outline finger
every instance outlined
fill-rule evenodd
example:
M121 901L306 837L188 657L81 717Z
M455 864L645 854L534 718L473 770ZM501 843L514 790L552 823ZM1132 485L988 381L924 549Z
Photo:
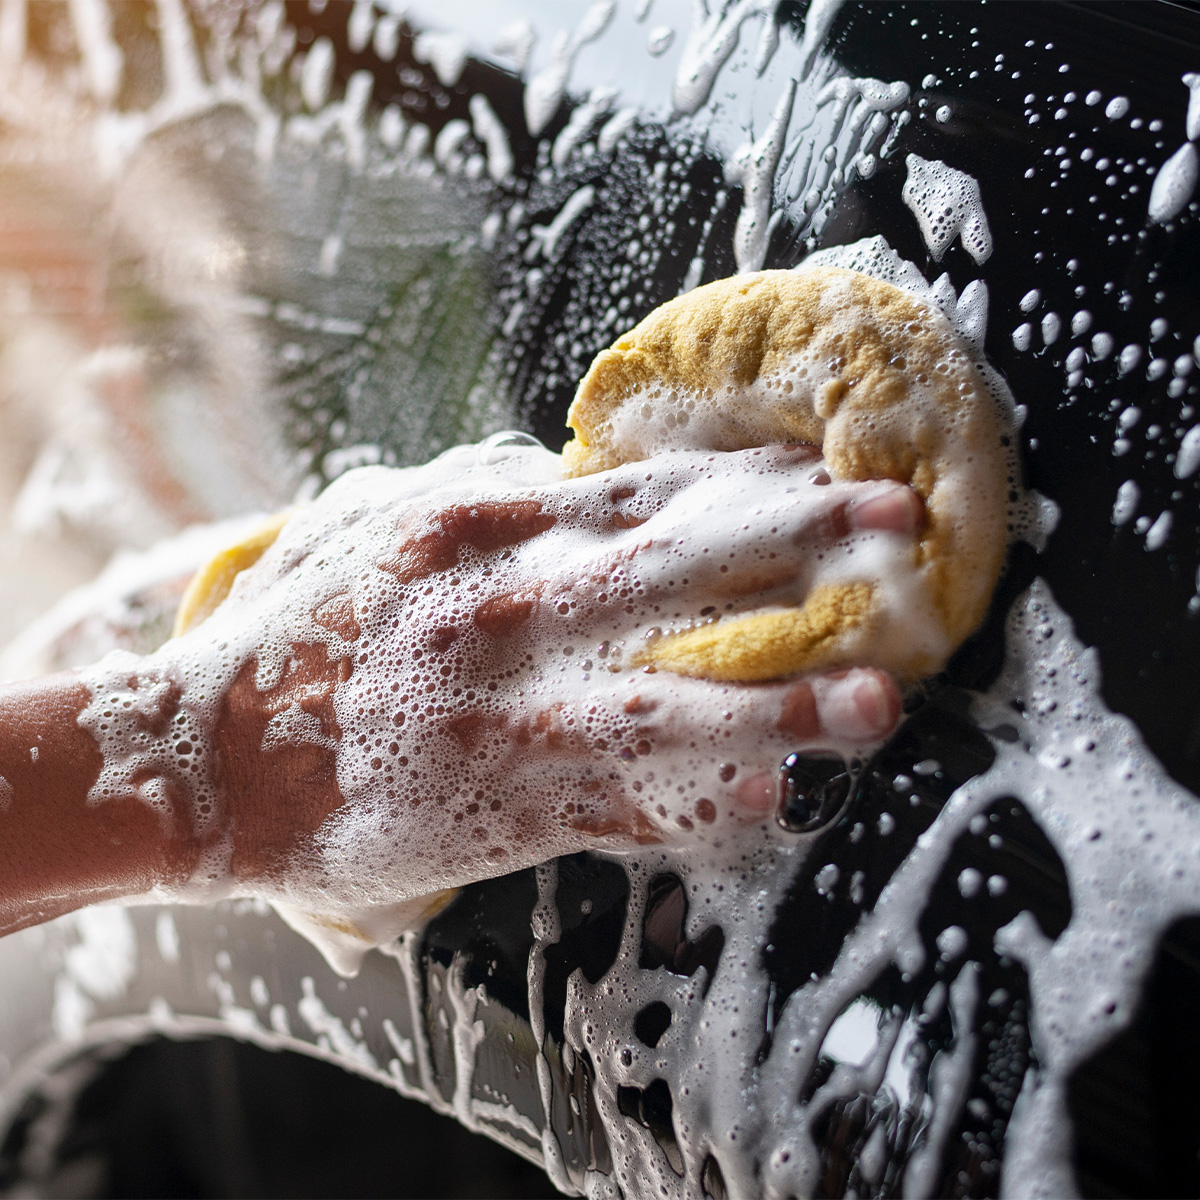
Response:
M913 534L919 531L924 522L924 503L912 488L902 484L891 484L880 491L860 499L850 505L847 514L850 528L856 530L894 532L904 534Z
M858 744L879 742L891 734L899 722L902 712L902 701L898 687L887 673L873 668L855 668L843 674L828 675L813 681L812 687L821 732L835 742L847 742Z
M856 532L887 532L912 535L920 531L924 523L924 504L915 491L906 485L889 481L881 481L876 484L850 485L864 489L847 498L844 488L827 493L833 503L808 515L792 535L793 544L799 546L836 542Z
M783 696L778 728L796 741L793 749L813 749L850 744L862 747L882 741L894 731L902 715L902 701L898 687L886 672L870 668L856 668L789 685ZM758 771L750 773L738 783L734 794L737 805L751 818L773 811L778 802L778 772Z
M832 742L853 742L876 741L888 737L898 723L902 709L900 693L893 679L885 672L869 668L858 668L848 671L834 672L812 681L803 681L790 685L784 696L778 727L802 743L811 743L825 739Z
M689 793L710 798L721 811L745 820L773 810L778 798L778 766L787 753L798 750L837 749L852 755L880 742L894 730L901 717L901 697L895 682L884 672L862 667L785 685L720 687L662 674L627 678L603 698L592 696L611 717L598 716L597 724L608 725L602 745L579 746L577 751L602 759L617 756L629 780L628 798L652 820L672 828L679 812L690 811Z

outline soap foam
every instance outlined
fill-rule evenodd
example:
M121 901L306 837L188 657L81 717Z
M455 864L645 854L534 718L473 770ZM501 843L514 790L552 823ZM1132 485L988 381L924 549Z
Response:
M876 665L882 646L941 662L950 648L935 616L911 538L860 532L815 549L809 531L834 506L879 485L842 480L821 461L778 448L714 453L711 408L681 394L657 397L650 422L663 436L648 460L580 479L563 480L560 458L516 435L453 450L421 468L351 470L294 518L256 566L239 576L226 603L205 624L146 659L114 653L87 674L95 696L80 720L101 746L105 764L89 801L136 794L167 822L181 821L204 848L201 866L179 894L197 902L244 892L267 893L307 932L348 922L360 951L395 936L394 912L411 920L411 900L583 848L651 840L720 847L745 833L735 814L738 785L761 772L773 776L798 739L777 728L784 683L744 689L633 669L648 643L730 617L776 612L798 604L816 588L870 578L875 584L879 637L856 661ZM343 805L325 820L309 849L270 882L237 878L214 738L230 683L249 669L262 703L274 705L257 750L266 757L300 745L333 758ZM986 293L956 295L945 278L931 286L879 238L824 255L910 290L966 329L986 315ZM755 404L791 386L823 365L789 362L748 386ZM1046 513L1021 493L1006 515L1012 534L1038 540ZM299 650L318 655L339 677L298 690ZM1002 427L1013 420L1012 398L979 360ZM950 479L944 502L952 514L971 489ZM321 686L332 696L331 707L313 706ZM355 967L342 946L334 954L343 970ZM865 747L823 745L851 758ZM564 745L579 746L578 761L564 763ZM953 358L970 348L948 342ZM769 564L790 559L783 575Z
M912 484L927 505L928 521L920 542L932 602L940 611L950 647L962 641L983 619L1005 550L1004 495L1017 490L1010 433L1016 411L994 374L978 369L976 339L986 324L987 290L978 280L957 296L945 277L926 289L934 303L867 279L863 273L819 262L794 272L770 271L713 283L663 306L598 356L580 386L568 418L578 437L563 450L567 469L576 475L682 448L714 447L725 450L789 439L820 443L837 479L891 478ZM883 645L872 660L908 678L933 673L945 660L913 655L887 658ZM883 242L861 246L856 256L886 262L895 256Z
M972 715L980 727L1010 731L994 739L995 763L955 792L840 948L835 965L793 991L770 1026L774 986L760 959L780 907L810 852L809 840L744 839L739 858L671 847L621 859L632 877L625 931L613 968L594 985L577 973L567 982L566 1045L593 1065L595 1099L614 1154L613 1174L627 1192L650 1180L663 1196L697 1195L714 1158L729 1195L797 1196L817 1193L823 1167L821 1121L833 1099L859 1097L885 1114L909 1108L909 1052L922 1014L873 1009L874 1042L858 1037L854 1057L833 1055L841 1025L886 971L919 972L926 956L919 928L934 886L958 840L1000 799L1019 796L1066 866L1074 916L1055 940L1026 912L998 931L997 948L1028 971L1032 1001L1030 1027L1037 1066L1030 1066L1005 1136L1001 1195L1048 1197L1073 1194L1066 1089L1073 1071L1132 1020L1159 938L1176 918L1194 911L1200 816L1194 798L1167 777L1127 718L1109 713L1101 699L1098 656L1082 645L1045 584L1038 580L1014 605L1008 622L1006 667L989 693L974 698ZM903 1194L933 1195L946 1137L953 1132L969 1092L980 996L975 963L967 961L925 1011L948 1001L955 1036L931 1063L928 1092L914 1114L925 1133L910 1142L896 1123L882 1120L874 1156L892 1164L910 1154ZM651 878L668 871L682 880L689 907L683 935L693 941L715 923L725 934L725 946L715 975L700 967L690 977L641 965L642 929ZM649 1128L623 1116L618 1091L649 1087L656 1078L671 1081L674 1166ZM670 1009L669 1028L651 1051L637 1034L636 1015L655 1002ZM802 1103L801 1092L823 1055L840 1062L824 1088ZM937 937L938 948L953 961L963 940L953 924ZM542 901L553 905L556 876L540 878ZM967 877L959 888L978 891L982 880ZM993 876L987 890L998 895L1005 881ZM600 1188L604 1177L590 1175L588 1188Z

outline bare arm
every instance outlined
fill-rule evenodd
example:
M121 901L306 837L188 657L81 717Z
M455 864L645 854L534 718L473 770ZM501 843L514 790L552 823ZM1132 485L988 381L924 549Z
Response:
M0 802L0 933L7 933L97 901L144 892L154 887L187 877L194 866L196 849L137 798L122 796L96 806L86 799L100 771L101 755L93 738L76 720L90 698L90 689L72 675L59 675L0 688L0 773L6 782Z

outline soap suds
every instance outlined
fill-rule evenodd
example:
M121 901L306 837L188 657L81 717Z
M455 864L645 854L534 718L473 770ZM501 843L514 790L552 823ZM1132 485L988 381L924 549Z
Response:
M760 138L734 158L743 187L743 204L736 223L734 237L734 252L739 272L759 271L765 261L770 237L770 220L775 178L783 148L784 138L793 108L797 84L792 80L778 101L770 122Z
M692 115L699 111L707 101L718 74L737 47L743 24L754 17L762 21L754 67L760 75L770 60L777 42L777 0L712 0L711 6L703 0L694 0L692 25L684 45L675 77L672 95L675 111L682 115ZM818 3L822 9L830 6Z
M615 0L593 0L573 34L562 28L555 36L547 65L529 80L524 92L524 108L528 129L533 136L540 135L553 117L563 99L576 57L583 46L599 38L612 19L616 8Z
M924 628L909 539L880 533L852 536L773 580L744 589L735 581L842 495L871 484L815 482L814 462L786 451L682 451L584 479L561 480L559 458L516 436L452 451L422 468L351 470L296 516L208 622L144 660L117 653L89 672L95 696L80 720L97 737L105 762L90 801L136 794L168 823L185 819L205 852L183 896L198 901L261 887L229 878L232 849L214 752L220 707L235 677L247 677L270 710L256 753L269 756L301 744L333 758L342 805L323 825L310 856L266 888L290 922L321 941L341 970L414 920L406 902L594 843L616 828L702 845L727 837L740 781L775 771L796 738L779 729L771 708L784 684L750 692L630 668L646 640L693 629L715 618L769 612L823 586L866 577L880 581L879 602L901 630ZM986 292L973 285L959 297L944 279L925 291L965 330L977 330L986 313ZM900 279L916 274L879 241L844 251ZM608 750L574 768L535 749L574 739ZM298 684L315 660L336 668L340 682ZM719 763L734 767L733 785L715 775ZM994 392L998 414L1012 409L1004 391ZM333 916L339 912L350 922L349 944Z
M766 1060L757 1059L769 980L756 962L780 903L806 856L805 845L746 847L737 866L695 854L647 853L634 869L625 934L614 968L594 987L576 975L567 986L567 1044L595 1064L597 1101L603 1117L623 1130L613 1145L617 1180L655 1180L672 1196L697 1189L709 1153L717 1156L729 1194L804 1195L815 1189L821 1159L813 1126L821 1105L799 1102L801 1088L845 1015L893 960L916 968L917 925L954 843L992 803L1006 796L1020 796L1067 866L1075 917L1055 941L1020 919L1001 931L1004 952L1020 960L1031 974L1033 1047L1039 1057L1008 1128L1004 1170L1006 1195L1055 1196L1072 1191L1068 1139L1046 1132L1066 1130L1065 1087L1073 1069L1130 1021L1159 936L1174 918L1194 910L1195 847L1200 845L1200 816L1190 795L1167 778L1128 719L1108 713L1099 696L1098 660L1081 645L1044 584L1038 582L1014 605L1007 630L1007 666L991 692L975 699L975 718L980 727L1016 727L1017 739L996 738L994 766L956 791L844 944L831 971L794 991L778 1014ZM712 922L725 930L726 944L715 978L647 970L637 965L648 876L664 869L680 876L691 904L684 935L694 939ZM955 1126L966 1096L978 993L970 960L957 971L948 993L955 1037L930 1079L930 1138ZM669 1079L682 1179L648 1130L622 1119L615 1103L618 1088L646 1088L656 1076ZM894 1030L880 1023L873 1048L864 1035L840 1058L850 1095L880 1087L876 1064L904 1057ZM654 1001L671 1010L670 1030L650 1054L634 1032L634 1016ZM938 1165L933 1153L913 1159L904 1193L923 1194ZM952 961L962 943L948 928L938 941ZM1116 786L1127 802L1099 804ZM885 1087L904 1089L889 1070Z
M978 182L971 176L948 166L944 162L927 160L911 152L906 159L908 175L901 193L903 201L917 219L927 246L935 261L940 261L956 237L976 263L984 263L992 253L993 239L983 206Z
M1200 157L1194 144L1187 141L1160 167L1150 190L1148 213L1151 220L1159 224L1166 224L1179 215L1191 200L1200 174Z

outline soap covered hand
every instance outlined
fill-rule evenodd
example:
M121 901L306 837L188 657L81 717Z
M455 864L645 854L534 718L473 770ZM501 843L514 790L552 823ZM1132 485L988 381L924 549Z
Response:
M240 639L244 652L212 715L215 795L225 798L235 833L229 869L236 878L268 878L305 890L320 879L320 896L381 903L458 884L589 847L710 836L713 829L761 818L774 805L779 764L790 751L817 746L859 754L889 734L899 717L899 693L882 671L841 669L827 676L743 686L677 675L644 662L647 648L678 630L715 626L739 614L796 602L820 580L871 569L905 571L921 509L910 489L888 484L832 485L811 449L797 446L721 455L670 455L586 480L560 481L555 457L536 447L487 467L460 451L414 473L366 470L344 478L315 507L297 517L209 623L167 649L173 660L206 646L187 674L192 678L225 639Z
M15 928L97 898L126 894L202 900L230 894L260 894L298 910L357 925L405 900L590 847L618 848L658 840L714 841L770 817L782 757L806 746L859 754L886 737L900 717L899 695L887 674L849 664L818 677L749 684L721 682L656 667L646 651L665 639L798 602L815 587L862 575L910 571L923 510L913 491L889 483L833 483L811 447L772 447L726 454L677 453L581 479L562 480L558 457L536 446L461 448L420 469L352 471L293 519L209 619L146 659L117 653L82 675L23 688L22 724L6 721L0 764L8 785L0 816L16 897L5 911L3 928ZM34 763L24 742L44 747Z

